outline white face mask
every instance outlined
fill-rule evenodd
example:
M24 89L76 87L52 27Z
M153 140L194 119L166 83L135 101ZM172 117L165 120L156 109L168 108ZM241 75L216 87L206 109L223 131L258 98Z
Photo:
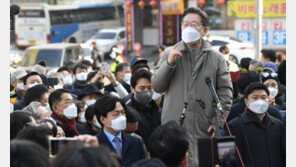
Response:
M131 74L132 73L125 73L124 80L126 83L130 84Z
M85 112L84 112L78 117L80 118L80 122L83 123L87 123L85 116Z
M87 70L87 74L88 74L94 70L88 69Z
M48 103L46 107L45 105L44 108L49 112L47 113L52 114L52 112Z
M278 89L277 88L269 87L268 88L268 89L270 93L271 96L276 97L278 93Z
M58 85L54 85L54 89L56 90L57 89L63 89L63 86L59 84Z
M105 88L103 88L99 90L103 95L104 93Z
M67 85L71 85L73 82L73 80L71 76L70 75L62 78L64 84Z
M126 127L126 117L124 116L119 116L119 117L111 121L111 126L110 126L113 130L118 131L124 130Z
M92 100L87 100L84 102L88 105L86 106L89 106L95 103L97 101L94 99L90 99Z
M186 44L190 44L192 45L196 43L200 38L201 37L199 32L194 28L190 27L188 27L182 30L182 39Z
M159 99L160 95L159 93L155 92L153 92L152 99L155 101Z
M96 126L101 129L102 128L95 115L94 118L93 118L95 123L93 124Z
M77 117L77 108L74 103L72 104L63 110L63 114L66 115L64 116L71 120Z
M87 73L86 72L83 72L76 74L76 79L80 81L86 81L87 77Z
M28 86L29 88L33 87L37 85L39 85L39 83L32 83L34 84L29 84Z
M266 101L260 100L256 100L258 101L255 101L251 103L249 103L249 107L248 108L252 111L257 114L262 114L266 112L268 108L268 103Z
M21 90L24 90L24 83L22 81L21 83L17 83L17 88Z

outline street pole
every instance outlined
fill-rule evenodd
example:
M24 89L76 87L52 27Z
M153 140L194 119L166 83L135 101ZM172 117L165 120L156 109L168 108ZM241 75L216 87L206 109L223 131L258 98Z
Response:
M256 28L257 32L256 34L257 34L256 40L257 38L257 43L255 59L258 60L262 59L261 58L262 42L262 23L263 7L263 0L256 0L256 14L257 30Z

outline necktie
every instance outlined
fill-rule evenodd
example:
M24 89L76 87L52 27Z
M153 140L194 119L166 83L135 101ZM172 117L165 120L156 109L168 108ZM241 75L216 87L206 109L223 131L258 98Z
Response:
M119 157L121 158L121 152L120 141L119 137L115 137L113 140L115 143L116 144L115 149Z

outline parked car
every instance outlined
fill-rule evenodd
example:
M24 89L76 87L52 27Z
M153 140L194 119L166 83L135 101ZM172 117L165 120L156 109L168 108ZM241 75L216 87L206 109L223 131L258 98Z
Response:
M105 55L107 55L111 52L112 48L118 46L116 45L121 43L124 44L126 40L125 35L125 28L123 27L118 27L116 28L110 28L102 29L95 35L92 38L85 42L85 44L91 46L91 43L95 41L100 49L104 52Z
M211 42L212 48L217 51L219 52L219 48L224 45L228 46L229 47L230 55L230 60L236 63L237 64L239 64L242 58L248 57L254 59L255 55L255 49L253 43L248 42L244 42L236 38L231 37L227 36L210 35L210 38L205 37L206 41L208 39L209 42Z
M84 60L84 53L82 48L80 44L68 43L61 43L57 44L49 44L34 46L28 47L24 52L23 58L21 64L21 68L23 68L27 71L29 71L34 65L39 63L43 59L46 63L46 67L47 71L50 71L54 69L57 69L62 66L66 66L70 68L74 66L78 61Z

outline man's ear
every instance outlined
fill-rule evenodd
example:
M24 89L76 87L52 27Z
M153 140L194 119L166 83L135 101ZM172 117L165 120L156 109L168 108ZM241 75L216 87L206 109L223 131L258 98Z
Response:
M204 27L203 31L204 29L204 35L205 37L208 32L208 27Z
M246 98L244 98L244 101L247 107L249 107L249 104Z
M24 85L24 90L27 91L28 89L28 85Z
M133 94L135 94L135 89L131 86L130 85L130 89Z
M103 124L107 123L106 122L106 118L102 116L100 116L100 122Z

